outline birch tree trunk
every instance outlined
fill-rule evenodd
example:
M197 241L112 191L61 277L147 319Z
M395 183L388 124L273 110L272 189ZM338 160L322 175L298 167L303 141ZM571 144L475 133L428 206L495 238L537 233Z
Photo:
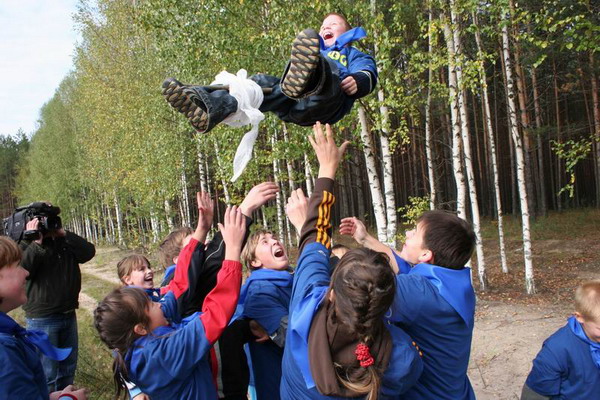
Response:
M217 162L217 164L220 170L223 170L222 161L221 163L220 148L218 142L216 138L213 138L213 140L215 151L215 155ZM223 187L223 191L227 205L231 203L231 199L228 188L226 180L222 177L221 178L221 182Z
M373 206L375 217L377 230L378 240L384 243L388 242L386 223L386 217L383 200L383 197L380 185L379 175L377 170L370 137L369 132L365 109L360 105L358 109L360 128L361 126L360 134L364 149L363 150L365 158L371 194L373 201Z
M476 182L472 159L472 154L470 142L470 135L468 121L468 116L466 106L466 98L462 74L462 67L460 62L455 62L455 68L459 103L459 107L461 126L461 134L463 145L463 149L464 161L467 173L469 197L471 206L472 220L474 230L476 237L476 249L478 264L478 276L480 283L480 290L485 291L487 287L487 277L485 267L485 260L481 232L480 216L476 186ZM455 0L450 0L450 9L455 55L460 57L462 51L460 26L455 11Z
M278 232L278 237L282 240L285 238L284 233L284 225L282 209L283 209L283 204L281 191L277 192L276 201L277 220ZM273 168L273 174L275 182L280 187L280 176L279 167L276 159L274 158L272 162ZM271 137L271 142L273 151L274 151L276 142L275 133Z
M460 107L456 74L455 69L455 49L452 30L446 20L444 23L444 33L446 41L448 53L448 66L450 106L451 110L452 142L452 148L453 172L455 180L457 193L457 200L456 200L458 216L463 219L467 220L466 211L466 185L462 167L461 150L461 132Z
M201 191L208 193L207 171L205 169L205 157L203 151L201 139L197 138L197 156L198 168L200 179L200 183ZM203 135L195 135L199 137Z
M503 215L501 197L495 140L490 108L486 74L482 64L479 70L480 85L482 92L482 101L484 109L484 113L483 117L485 121L491 157L491 161L492 167L498 224L499 243L502 269L503 273L508 273L508 267L505 244L503 226ZM478 58L483 61L483 51L477 18L477 14L475 12L472 14L474 23L477 27L475 35L478 52Z
M288 153L287 149L289 145L289 139L288 134L287 127L285 123L282 123L283 127L284 142L286 143L286 160L285 159L288 175L288 183L290 191L296 190L296 186L293 177L294 176L293 171L293 166L291 162L290 161L291 157L287 154Z
M530 221L525 178L525 166L522 142L517 127L517 112L515 102L515 92L510 55L508 31L508 26L510 23L510 15L507 9L502 14L502 46L507 86L507 100L509 112L511 134L514 144L516 160L517 160L517 178L519 190L521 211L525 268L525 284L527 293L532 294L536 293L534 278L532 258L532 250L530 232Z
M428 68L428 75L427 96L425 108L425 142L428 176L429 180L430 194L429 198L430 208L433 211L436 207L436 195L437 197L434 170L434 163L431 128L431 88L433 81L433 72L430 61ZM431 36L428 34L428 54L432 56L433 52L432 49ZM429 10L429 26L432 27L433 17L433 13L431 7Z
M164 201L164 208L166 219L167 225L170 233L174 230L174 226L173 219L171 215L171 207L169 202L167 198Z
M113 196L115 212L117 223L117 235L118 243L120 246L124 246L125 242L123 237L122 220L121 214L120 207L117 195L116 190L113 192Z
M307 196L310 197L312 193L313 189L313 183L311 169L310 162L307 154L305 152L304 157L305 177L305 181L307 192Z
M394 187L393 164L392 155L390 150L389 137L390 132L389 125L389 110L385 103L385 97L383 89L384 85L380 84L378 91L379 110L381 115L381 131L380 140L381 152L383 164L382 168L383 176L383 189L386 212L387 232L387 245L395 246L395 241L397 226L397 211ZM372 14L374 18L377 11L377 0L370 0ZM375 40L374 48L376 57L378 50L377 40ZM382 69L377 65L378 74L381 75ZM375 30L375 39L377 39L377 33Z
M156 212L157 211L152 211L151 214L150 219L152 231L152 242L157 244L160 239L160 225L158 216Z

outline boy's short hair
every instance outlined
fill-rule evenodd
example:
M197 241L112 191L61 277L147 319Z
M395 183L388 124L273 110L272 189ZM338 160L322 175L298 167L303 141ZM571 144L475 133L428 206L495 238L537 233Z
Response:
M182 245L184 238L194 233L191 227L183 227L173 231L166 236L164 240L159 244L158 257L162 267L165 268L173 264L173 259L178 256L183 246Z
M333 15L337 16L342 19L345 23L346 27L346 31L347 31L353 28L344 15L335 12L331 12L324 16L323 21L328 17Z
M272 234L270 235L275 236L271 231L264 229L260 229L253 232L249 237L244 248L243 249L240 257L243 264L250 270L254 270L259 268L253 267L251 263L255 260L255 252L259 242L261 235Z
M427 211L417 220L417 224L421 223L424 230L423 239L423 246L433 252L433 262L435 265L451 269L462 269L471 257L475 246L475 234L472 227L468 222L449 212L440 210Z
M145 256L137 254L132 254L121 259L117 264L117 270L118 276L120 280L124 285L126 284L124 280L125 277L130 275L135 270L141 270L145 265L152 266L148 260Z
M7 236L0 236L0 269L6 267L10 266L16 262L20 262L22 258L22 252L17 243Z
M600 280L592 280L594 281L589 281L582 284L576 289L575 296L575 309L584 319L596 322L600 322Z

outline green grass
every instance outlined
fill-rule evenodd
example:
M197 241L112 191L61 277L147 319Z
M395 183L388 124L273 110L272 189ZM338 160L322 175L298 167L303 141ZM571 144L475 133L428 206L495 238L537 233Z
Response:
M588 237L589 231L598 231L600 228L600 210L595 208L583 208L561 212L551 212L545 217L541 217L531 218L530 222L531 226L531 235L533 240L547 240L582 239ZM521 240L522 236L521 217L506 216L503 220L505 237L510 240ZM498 239L497 220L482 220L482 235L484 239Z

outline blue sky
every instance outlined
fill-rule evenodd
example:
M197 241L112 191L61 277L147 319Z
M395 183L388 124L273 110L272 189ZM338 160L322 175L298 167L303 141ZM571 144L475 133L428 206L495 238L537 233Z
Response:
M28 134L35 132L40 109L53 95L61 81L72 68L72 58L79 35L75 31L72 17L76 10L77 0L0 0L0 76L2 80L0 87L0 135L15 135L20 127Z

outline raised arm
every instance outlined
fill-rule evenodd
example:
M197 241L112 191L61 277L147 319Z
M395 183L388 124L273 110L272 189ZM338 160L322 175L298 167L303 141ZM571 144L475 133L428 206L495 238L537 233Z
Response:
M217 283L214 289L207 295L202 308L203 313L200 317L204 326L207 339L213 344L222 333L232 317L238 302L241 282L241 270L240 255L245 234L245 222L244 215L236 206L227 208L224 218L224 224L218 224L226 246L225 257L222 267L217 276Z
M390 265L396 274L400 271L393 252L391 248L382 243L377 239L368 233L364 223L356 217L350 217L342 219L339 230L340 234L352 236L359 245L373 250L387 254L390 260Z

